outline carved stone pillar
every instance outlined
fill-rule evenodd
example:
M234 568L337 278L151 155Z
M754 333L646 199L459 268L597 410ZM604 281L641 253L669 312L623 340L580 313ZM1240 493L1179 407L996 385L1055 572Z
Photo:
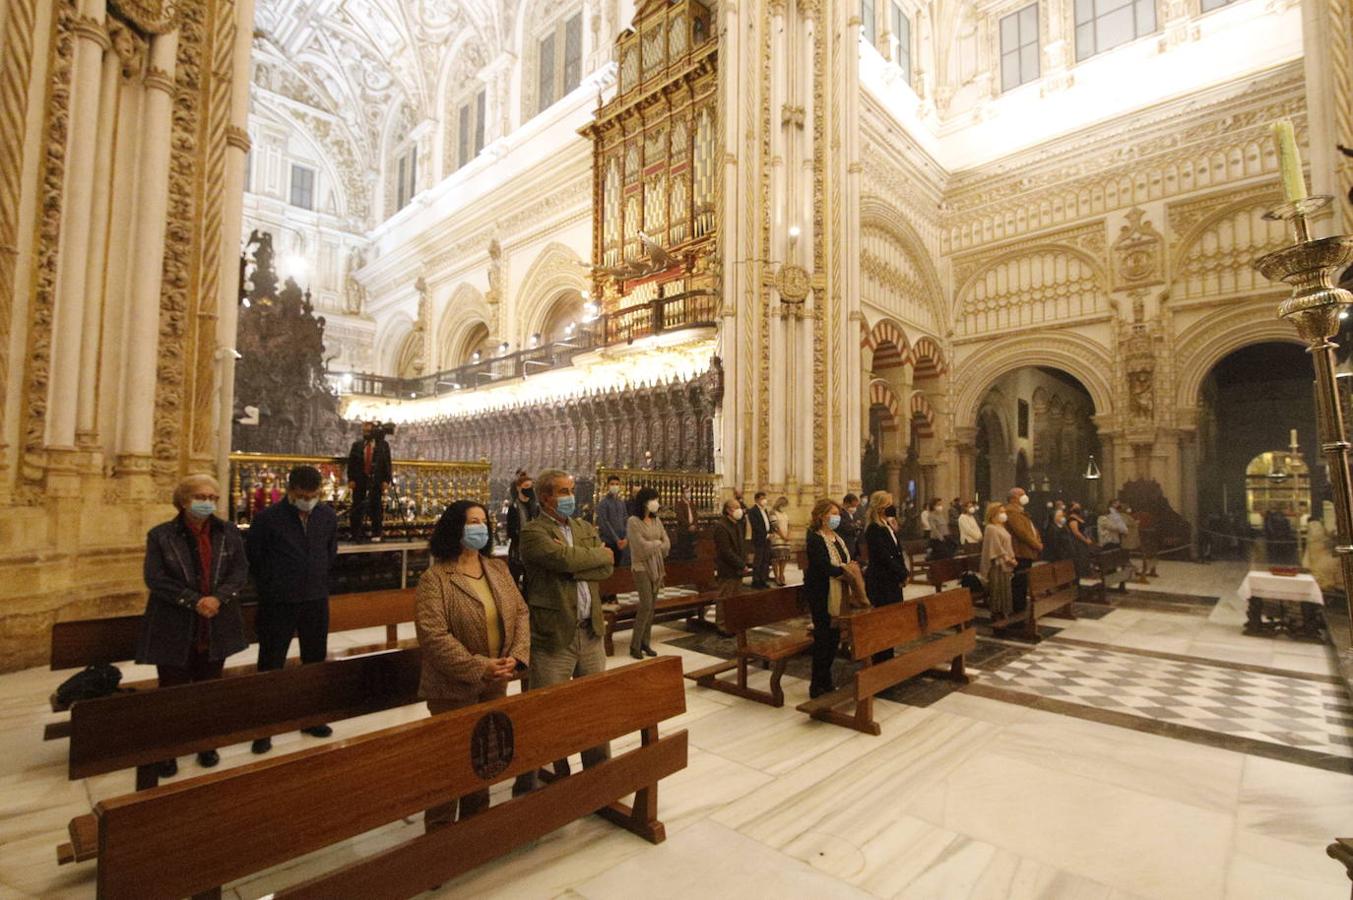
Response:
M1334 220L1327 226L1330 233L1347 233L1353 226L1353 200L1348 196L1353 179L1353 158L1339 152L1337 145L1353 148L1353 0L1302 0L1303 30L1303 56L1305 77L1310 171L1312 193L1335 195Z
M45 442L52 450L74 450L78 415L80 386L82 377L81 354L86 321L86 308L92 292L88 288L89 260L100 127L99 107L102 94L103 53L111 46L104 26L105 10L102 0L86 0L74 27L75 41L72 71L70 128L67 138L60 263L56 292Z
M898 458L891 458L884 461L887 489L898 506L902 507L904 496L902 482L902 472L904 461Z
M976 496L976 440L977 428L970 426L961 426L954 429L954 449L957 465L956 479L958 488L957 495L965 502Z
M137 210L136 214L133 269L128 322L128 346L137 349L126 357L123 377L122 406L123 431L119 445L118 472L128 478L132 495L149 499L153 488L150 477L159 335L160 289L165 249L172 109L178 30L155 36L151 43L149 67L144 79L145 91Z

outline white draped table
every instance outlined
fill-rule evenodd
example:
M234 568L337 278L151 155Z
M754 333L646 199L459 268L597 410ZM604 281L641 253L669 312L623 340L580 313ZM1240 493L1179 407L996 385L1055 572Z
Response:
M1281 630L1294 637L1316 640L1324 640L1323 596L1316 580L1309 574L1277 575L1264 571L1249 571L1237 590L1237 597L1247 607L1247 619L1244 629L1245 634L1269 635Z

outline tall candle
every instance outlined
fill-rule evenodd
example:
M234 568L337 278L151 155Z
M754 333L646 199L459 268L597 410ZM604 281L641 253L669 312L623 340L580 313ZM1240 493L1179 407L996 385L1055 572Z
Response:
M1280 174L1286 201L1293 202L1306 199L1308 195L1304 178L1300 154L1296 141L1294 127L1289 119L1284 118L1272 123L1271 128L1279 159Z
M1293 428L1290 432L1290 446L1296 446L1298 442L1297 429Z

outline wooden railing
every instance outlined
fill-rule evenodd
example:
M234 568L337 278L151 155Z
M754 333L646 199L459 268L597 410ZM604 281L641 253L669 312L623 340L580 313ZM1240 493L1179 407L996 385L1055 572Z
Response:
M598 502L605 492L607 479L613 475L620 478L622 495L629 498L634 488L647 486L657 489L664 519L674 518L675 503L680 499L682 488L689 488L691 499L699 515L706 517L718 513L721 502L720 491L720 478L719 474L671 470L647 470L640 468L615 468L602 466L597 468L596 489Z

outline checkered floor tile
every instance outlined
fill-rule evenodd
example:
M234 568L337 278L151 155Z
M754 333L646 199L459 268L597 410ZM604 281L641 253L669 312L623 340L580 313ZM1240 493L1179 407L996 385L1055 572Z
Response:
M1343 688L1326 682L1246 671L1207 663L1167 660L1095 648L1068 646L1048 641L993 673L980 673L980 680L988 685L1215 732L1347 757L1353 749L1353 705Z
M664 587L658 594L658 600L697 595L698 591L688 588L680 587ZM637 592L629 592L616 595L616 602L621 605L637 605L639 598Z

